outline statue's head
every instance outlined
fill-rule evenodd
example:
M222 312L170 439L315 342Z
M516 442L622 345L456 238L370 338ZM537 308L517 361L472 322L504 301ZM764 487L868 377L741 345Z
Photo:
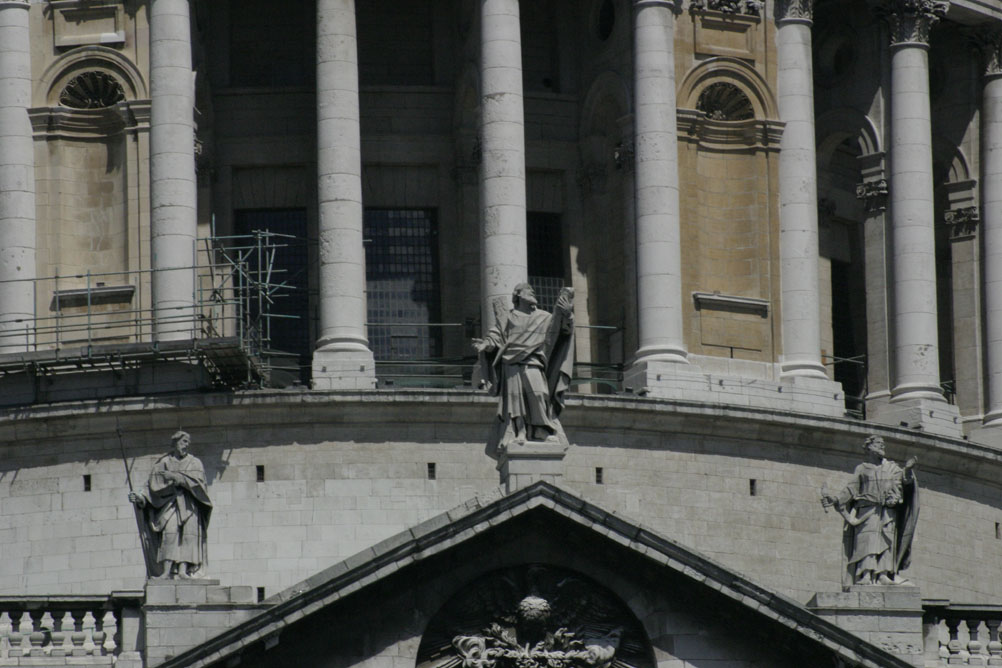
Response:
M872 435L865 439L863 446L863 450L868 454L876 455L882 458L885 453L884 439L880 436Z
M517 307L519 305L519 301L521 300L533 306L539 305L533 289L529 283L523 282L516 285L513 291L512 299L513 305Z
M171 437L173 447L175 455L180 458L186 456L191 439L190 434L183 430L178 430Z

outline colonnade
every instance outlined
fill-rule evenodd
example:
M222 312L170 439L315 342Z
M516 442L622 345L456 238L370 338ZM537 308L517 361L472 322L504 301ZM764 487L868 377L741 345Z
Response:
M361 154L355 0L317 0L317 115L320 264L319 338L312 368L316 388L361 389L375 386L375 369L366 334L364 249L362 243ZM894 0L889 3L891 32L889 168L893 310L893 401L944 401L939 387L931 136L927 54L929 27L942 15L943 3ZM678 160L674 64L674 0L633 0L635 196L637 240L638 347L634 364L688 365L684 339ZM191 329L170 324L194 314L194 272L182 269L193 264L197 220L189 0L152 0L150 12L151 159L151 246L155 334L158 339L191 337ZM779 157L780 230L783 354L779 367L784 376L826 377L820 354L817 193L811 53L812 0L776 1L777 94L779 114L785 126ZM515 283L527 280L525 158L519 0L480 0L481 157L480 196L484 323L492 322L491 300L508 294ZM33 152L29 120L31 85L27 0L0 0L0 302L3 306L0 336L32 316L35 298L29 284L10 280L34 277L35 234ZM990 405L985 419L1002 422L1002 77L997 54L986 76L982 120L987 352ZM0 337L0 353L27 349L24 341Z

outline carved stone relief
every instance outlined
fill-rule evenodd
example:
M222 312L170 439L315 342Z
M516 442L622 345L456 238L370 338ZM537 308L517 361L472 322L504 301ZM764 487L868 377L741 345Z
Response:
M886 179L880 179L862 182L856 185L856 197L864 202L865 209L869 213L874 213L886 210L886 203L888 192L888 184Z
M944 17L949 7L950 2L939 0L889 0L880 7L879 13L887 20L890 27L892 44L909 43L915 43L928 44L930 28L937 22Z
M621 601L594 581L566 570L534 564L493 571L459 591L430 622L418 652L417 665L422 668L621 668L654 668L643 628Z
M951 240L959 240L973 237L976 233L980 220L979 210L977 206L969 206L944 212L944 223L948 226Z
M61 93L59 99L60 105L77 109L97 109L110 107L126 98L121 84L109 74L99 71L89 71L78 75L69 81Z
M775 8L776 16L776 21L789 20L797 20L808 21L812 20L814 0L777 0Z

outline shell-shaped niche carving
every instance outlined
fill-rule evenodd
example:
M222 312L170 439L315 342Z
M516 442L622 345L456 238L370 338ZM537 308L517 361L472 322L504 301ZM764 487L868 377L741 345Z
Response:
M706 113L708 118L713 120L730 121L748 120L754 118L754 109L748 97L735 85L725 82L716 82L708 86L701 92L697 102L697 109Z
M122 86L115 78L105 72L97 71L88 71L76 76L69 81L60 95L59 102L62 106L78 109L97 109L110 107L123 100L125 96Z

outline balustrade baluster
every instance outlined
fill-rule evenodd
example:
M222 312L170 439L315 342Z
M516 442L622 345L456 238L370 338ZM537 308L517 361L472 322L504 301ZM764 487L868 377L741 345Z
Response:
M12 613L13 631L11 634L11 650L10 655L12 658L26 656L27 652L30 647L29 639L32 629L32 625L30 617L27 611L22 611Z
M1002 666L1002 642L999 641L999 630L1002 625L1002 619L987 619L986 624L989 635L989 640L987 647L989 657L987 665L992 666Z
M0 612L0 659L8 658L10 646L10 637L12 630L12 625L10 617L5 610Z
M950 639L948 643L949 657L947 661L947 665L962 665L966 663L966 649L965 644L959 640L959 631L960 619L947 619L946 622L949 632Z
M62 657L71 654L72 645L69 641L69 636L74 628L72 616L68 612L61 612L56 610L51 613L54 619L53 629L51 639L52 644L50 656L55 657Z
M84 620L84 611L78 610L72 611L73 625L73 630L71 634L72 652L72 656L86 656L86 651L84 647L87 639L87 634L84 630L83 626Z
M85 651L85 655L91 655L95 653L96 646L95 643L96 619L89 609L84 614L82 625L82 629L85 635L83 647Z
M980 627L981 619L968 619L966 622L969 633L969 641L967 647L969 654L968 665L975 666L982 666L986 665L986 658L982 652L983 644L979 639Z
M105 640L103 644L103 653L107 655L115 655L119 640L118 633L118 621L114 612L110 610L105 612L102 622L102 627L105 633Z

